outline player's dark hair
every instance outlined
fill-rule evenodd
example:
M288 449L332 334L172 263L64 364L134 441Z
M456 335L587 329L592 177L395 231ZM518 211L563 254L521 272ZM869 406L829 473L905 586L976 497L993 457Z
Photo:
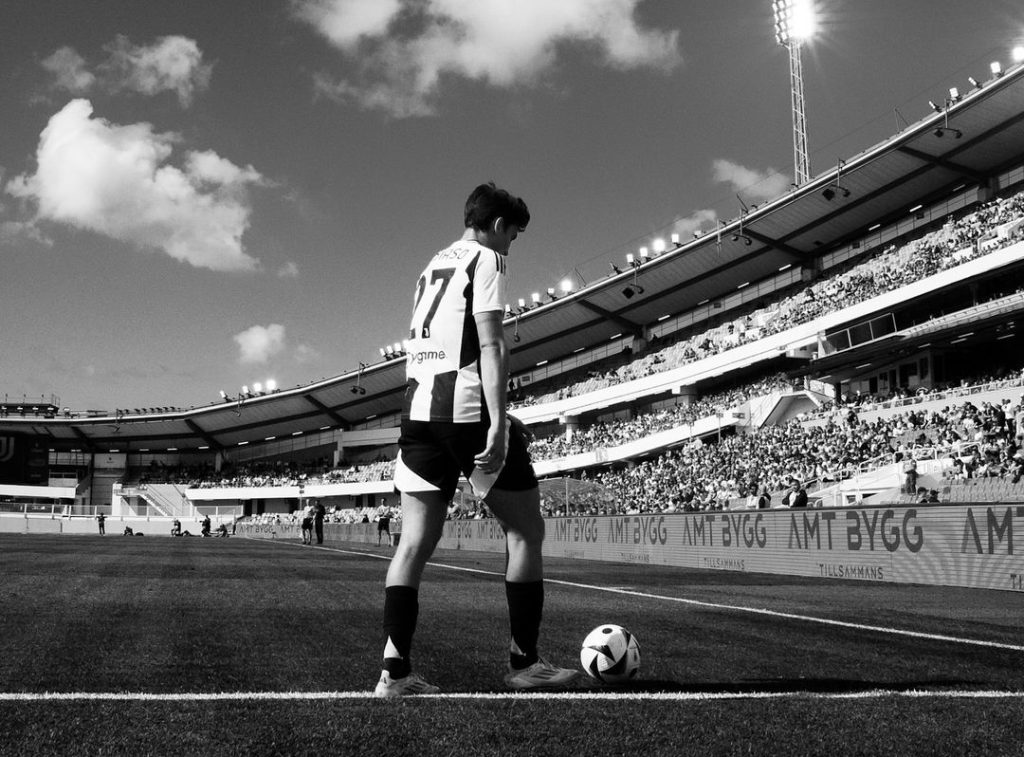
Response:
M524 229L530 220L530 213L525 203L521 198L513 196L505 190L497 188L493 181L476 187L466 201L464 219L466 227L481 230L488 229L495 220L500 217L509 225Z

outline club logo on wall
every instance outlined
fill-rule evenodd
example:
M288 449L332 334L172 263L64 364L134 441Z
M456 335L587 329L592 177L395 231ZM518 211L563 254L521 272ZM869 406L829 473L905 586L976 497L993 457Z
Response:
M15 452L15 439L11 437L0 437L0 463L8 462L13 459Z

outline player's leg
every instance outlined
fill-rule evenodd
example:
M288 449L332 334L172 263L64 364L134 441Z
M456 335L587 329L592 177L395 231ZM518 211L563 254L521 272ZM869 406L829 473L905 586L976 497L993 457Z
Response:
M576 681L579 676L577 671L558 667L541 658L538 651L539 632L543 614L544 596L542 548L544 534L544 522L540 513L538 488L522 491L509 491L492 489L485 500L506 533L507 560L505 585L509 614L511 637L509 663L510 673L504 678L508 685L517 689L537 689L566 687Z
M375 691L376 696L402 696L410 694L436 693L438 689L411 673L411 647L418 616L418 590L424 569L442 533L446 512L444 497L438 492L406 493L402 492L402 537L390 563L385 586L384 625L386 637L382 675Z

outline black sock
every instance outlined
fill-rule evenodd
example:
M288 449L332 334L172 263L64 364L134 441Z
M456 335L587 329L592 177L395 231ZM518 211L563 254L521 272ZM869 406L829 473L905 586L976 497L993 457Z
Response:
M385 590L384 617L383 627L386 635L386 642L383 667L395 678L407 677L411 670L410 652L418 615L418 588L406 586L387 586Z
M542 581L519 583L505 581L512 639L510 654L510 666L517 670L525 668L537 661L538 657L537 647L544 602L544 586Z

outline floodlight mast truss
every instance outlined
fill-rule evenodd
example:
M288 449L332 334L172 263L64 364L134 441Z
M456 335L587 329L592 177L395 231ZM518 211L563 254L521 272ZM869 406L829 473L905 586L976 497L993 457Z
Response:
M798 186L802 185L810 179L810 165L808 149L801 53L802 39L792 35L794 8L795 2L791 0L774 0L772 4L775 15L775 29L777 42L789 51L792 122L793 120L793 145L794 183Z
M807 142L807 133L800 43L791 41L788 46L790 62L791 102L792 109L793 129L794 180L797 185L802 185L810 179L810 166Z

